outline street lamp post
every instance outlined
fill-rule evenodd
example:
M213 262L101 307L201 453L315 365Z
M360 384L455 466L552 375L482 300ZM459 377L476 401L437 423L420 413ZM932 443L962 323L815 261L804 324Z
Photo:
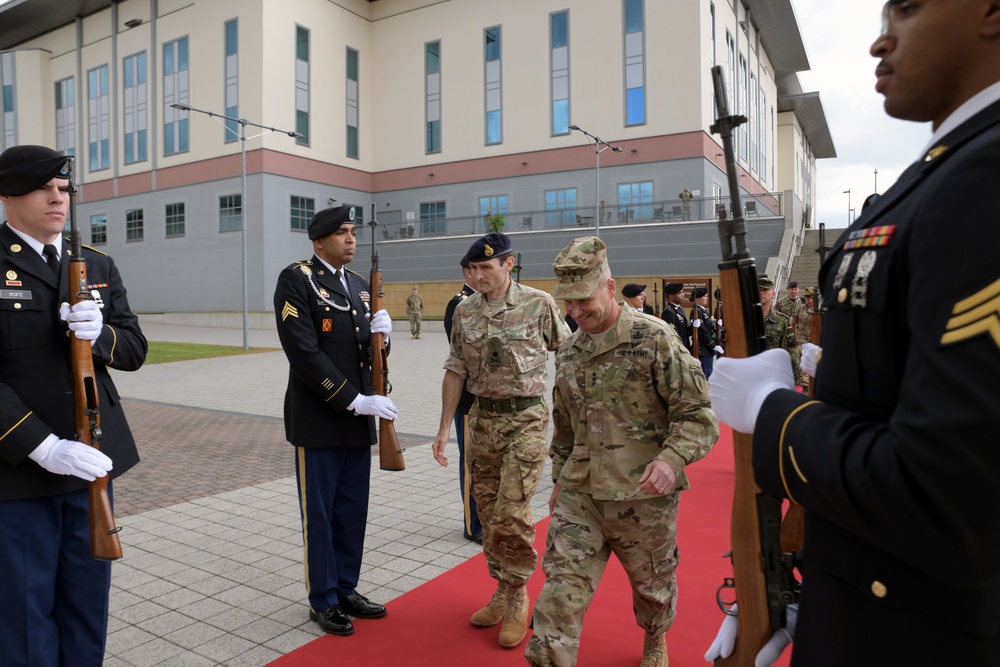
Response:
M847 221L849 227L851 224L851 191L852 190L848 189L842 192L848 195L848 217Z
M874 188L873 192L877 194L878 193L877 182L877 176L878 172L876 168L874 171Z
M296 132L283 130L251 122L243 118L235 118L182 104L175 103L170 106L179 110L200 113L224 121L234 122L240 124L240 132L238 136L241 142L241 234L242 256L242 320L243 350L249 350L248 335L248 279L247 256L247 196L246 141L263 135L272 132L282 133L294 138L303 136ZM250 137L246 136L246 126L258 127L264 131ZM223 122L219 123L235 136L234 130Z
M622 149L618 146L607 143L599 137L591 134L577 125L570 125L568 129L580 132L594 142L596 162L596 167L595 171L596 175L595 206L594 214L595 226L595 235L599 237L600 229L600 166L600 153L604 150L610 148L614 152L622 152Z

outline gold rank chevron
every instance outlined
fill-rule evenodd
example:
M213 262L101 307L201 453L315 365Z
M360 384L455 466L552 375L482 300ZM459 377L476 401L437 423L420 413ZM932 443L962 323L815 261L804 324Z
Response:
M286 301L284 306L282 310L281 317L282 321L285 321L289 316L297 318L298 316L298 312L296 308Z
M975 294L958 302L953 306L952 315L947 324L946 330L941 339L942 344L956 343L984 333L990 335L996 345L1000 348L1000 278L993 283Z

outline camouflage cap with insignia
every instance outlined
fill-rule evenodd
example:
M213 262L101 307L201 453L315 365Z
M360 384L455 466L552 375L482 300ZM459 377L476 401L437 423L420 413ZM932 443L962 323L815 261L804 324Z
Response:
M555 299L566 300L585 299L593 295L599 285L599 280L603 272L608 269L606 246L602 240L594 235L575 239L559 253L553 264L553 269L558 281L554 295Z
M766 277L758 277L758 285L759 289L763 289L774 290L774 284L772 280Z
M70 174L70 158L44 146L30 145L21 145L8 148L0 156L0 195L11 196L20 196L42 187L54 178L68 179Z
M803 296L808 297L813 297L815 292L813 288L809 287L808 287L803 290Z

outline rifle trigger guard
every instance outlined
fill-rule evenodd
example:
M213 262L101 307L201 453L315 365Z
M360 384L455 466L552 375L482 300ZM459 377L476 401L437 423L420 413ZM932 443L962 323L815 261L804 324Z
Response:
M718 589L716 595L717 604L724 614L731 616L737 616L737 612L733 608L737 601L728 602L723 599L723 589L731 589L735 590L735 584L734 579L730 577L726 577Z

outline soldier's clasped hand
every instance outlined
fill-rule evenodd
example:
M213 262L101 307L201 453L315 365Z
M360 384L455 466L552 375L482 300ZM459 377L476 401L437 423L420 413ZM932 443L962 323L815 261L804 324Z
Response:
M53 434L28 455L28 456L46 470L55 474L72 475L88 481L93 481L99 477L104 477L113 467L112 460L97 449L93 447L80 442L56 438Z
M94 300L83 300L72 306L64 302L59 309L60 319L67 322L70 329L77 339L90 341L92 346L103 330L103 315L100 308Z

